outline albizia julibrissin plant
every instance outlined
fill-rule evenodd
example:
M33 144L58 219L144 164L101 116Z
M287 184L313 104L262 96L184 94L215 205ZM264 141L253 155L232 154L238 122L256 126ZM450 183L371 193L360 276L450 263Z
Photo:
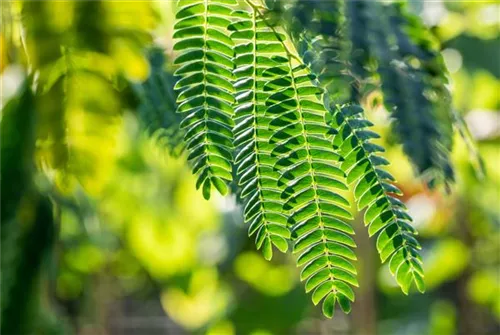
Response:
M266 259L271 259L275 248L285 253L290 245L302 270L300 276L315 305L322 301L323 314L331 318L337 303L344 312L349 312L355 298L352 287L357 285L352 220L349 201L342 196L344 190L353 190L359 211L364 210L364 219L370 236L376 236L376 245L382 262L386 262L404 293L413 285L423 293L424 285L420 245L405 206L397 197L402 195L393 178L383 167L390 163L379 154L385 150L371 141L377 137L359 104L364 83L375 78L379 82L388 110L392 113L395 131L418 172L430 175L428 181L442 180L449 181L454 177L448 155L451 145L451 119L445 67L430 33L399 3L386 4L352 1L303 1L287 2L273 1L200 0L196 1L179 1L174 27L177 101L177 112L184 116L181 123L189 160L198 179L196 185L208 200L213 188L226 195L233 180L238 186L238 196L244 203L244 216L249 232Z
M453 119L447 82L447 72L436 41L422 23L401 2L381 3L371 1L330 0L179 0L174 26L175 79L164 72L156 54L151 54L151 76L141 84L131 85L139 99L138 114L151 131L161 131L161 141L177 151L178 135L183 134L187 157L197 178L196 186L208 200L214 189L224 195L232 191L242 201L249 234L266 259L271 259L275 250L295 252L306 291L311 292L314 305L322 302L323 314L332 318L337 303L344 312L349 312L355 299L352 287L358 286L350 202L342 195L352 190L358 209L364 211L364 221L370 236L376 237L376 246L382 262L386 262L403 292L408 293L411 287L424 292L424 276L419 243L394 178L384 169L389 163L381 153L385 150L372 140L379 137L371 128L359 101L371 90L379 90L390 114L394 132L418 174L431 186L453 182L453 169L450 162ZM120 84L139 74L123 71L131 68L117 61L127 49L133 59L152 38L148 32L156 20L149 2L128 3L128 7L102 1L61 4L75 12L72 28L54 31L41 14L48 3L25 2L23 6L23 25L31 77L37 79L33 99L38 119L37 142L47 144L35 155L48 167L65 170L64 177L81 171L75 157L89 160L93 150L84 150L91 140L77 145L67 138L91 138L113 131L112 124L124 109L119 98L126 92ZM82 127L70 127L64 123L76 112L101 120L98 128L78 133ZM99 84L77 86L77 79ZM87 15L93 15L96 26L88 25ZM111 72L99 64L116 64ZM99 87L110 94L93 94ZM141 21L130 18L141 13ZM175 108L179 115L167 114Z

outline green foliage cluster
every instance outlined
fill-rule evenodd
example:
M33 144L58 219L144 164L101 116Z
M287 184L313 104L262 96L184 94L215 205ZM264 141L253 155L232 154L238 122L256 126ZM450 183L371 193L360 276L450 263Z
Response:
M447 71L440 53L437 41L418 18L410 13L403 2L384 3L375 1L298 1L291 6L283 2L289 28L299 51L323 85L328 88L330 100L335 103L342 103L358 101L375 88L380 87L385 105L394 119L394 130L403 146L404 151L411 160L419 174L423 174L431 187L442 181L448 182L453 180L453 169L450 162L449 154L451 149L453 116L451 109L451 100L448 88Z
M154 24L154 14L149 4L130 4L122 8L105 1L57 3L72 13L71 20L50 24L51 7L43 2L25 2L23 8L28 63L36 74L27 81L25 103L29 102L35 137L28 145L27 157L35 156L39 167L63 171L63 180L73 173L82 184L97 184L91 170L106 171L105 166L94 163L97 139L116 136L113 127L126 108L136 109L147 130L176 152L185 149L193 172L197 177L196 186L207 200L215 188L223 196L233 191L243 203L244 220L258 248L269 261L276 250L296 253L300 276L315 305L321 302L324 315L332 318L336 305L348 314L355 299L353 288L358 286L354 233L348 192L352 191L358 209L363 211L369 235L376 237L376 246L382 262L386 262L403 292L407 294L413 284L420 293L425 291L420 246L396 181L384 168L390 163L383 157L384 148L374 143L379 136L373 131L361 105L369 92L380 90L399 140L418 173L425 176L430 185L454 180L450 160L452 119L446 69L435 41L422 23L399 2L386 4L366 1L332 0L261 1L257 0L179 0L174 26L175 78L163 70L164 56L162 50L151 49L148 63L142 58L145 47L152 39L148 31ZM41 216L49 217L44 199L33 203ZM2 155L10 149L2 131ZM20 185L30 179L31 170L18 178ZM1 127L9 126L9 104ZM86 124L85 118L100 125L98 129ZM2 201L2 217L14 217L15 209L4 215ZM11 171L2 167L2 180ZM136 10L141 19L129 20ZM17 194L13 208L20 207ZM38 214L31 217L32 222L38 221ZM29 195L39 197L30 188Z
M372 125L363 115L363 110L358 104L362 98L364 86L374 77L380 83L386 105L395 119L395 127L405 150L421 174L432 170L435 176L453 179L448 155L451 144L450 101L436 98L448 95L444 65L425 29L400 3L386 5L367 2L319 1L275 2L263 3L248 0L242 5L232 0L201 0L197 1L179 1L174 32L178 83L177 112L183 115L181 126L186 132L184 137L194 173L199 177L196 185L208 200L212 187L226 195L234 179L237 184L236 192L244 202L244 216L249 225L249 232L266 259L271 259L274 247L283 252L292 244L307 292L311 291L314 305L322 301L323 313L331 318L337 303L347 313L355 297L351 286L357 286L353 233L349 202L344 196L350 185L360 210L366 208L365 220L370 236L377 235L377 246L382 262L387 261L403 292L407 293L413 283L419 291L424 291L422 261L418 252L420 245L405 206L398 198L402 193L394 184L394 178L382 168L390 163L379 154L385 149L369 141L379 136L366 128ZM367 12L381 13L380 18Z
M104 161L109 159L109 155L99 156L96 152L96 140L102 146L117 134L112 133L127 101L121 98L126 96L125 80L136 75L123 63L123 59L142 53L151 36L145 28L154 22L151 6L136 6L143 19L137 25L124 17L127 12L133 12L133 8L103 1L61 2L27 1L2 3L2 18L12 6L21 8L19 15L23 29L23 44L26 60L31 71L19 91L19 96L6 104L2 110L1 135L2 179L1 244L1 332L11 334L27 334L39 329L49 330L52 326L45 313L50 314L41 308L40 287L45 284L41 269L47 265L53 253L57 235L57 207L35 177L41 169L53 178L54 186L63 194L76 180L92 183L105 167Z
M25 318L38 319L38 303L36 293L40 283L39 271L45 259L50 252L55 238L55 231L52 222L53 213L49 199L38 191L31 177L34 171L34 165L32 161L34 150L34 131L33 95L27 84L24 84L19 97L9 102L2 111L2 120L0 132L2 162L1 167L2 193L1 220L1 237L0 242L2 246L1 261L1 329L3 333L14 334L27 333L31 331L31 324L25 322Z

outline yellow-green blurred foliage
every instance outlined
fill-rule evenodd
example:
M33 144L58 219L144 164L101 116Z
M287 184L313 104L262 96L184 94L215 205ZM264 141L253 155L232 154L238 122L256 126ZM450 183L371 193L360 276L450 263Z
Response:
M307 301L292 255L278 256L271 262L265 261L248 238L241 211L233 197L204 200L186 163L185 154L173 158L162 145L144 135L134 112L136 105L128 100L128 82L141 83L152 74L143 48L155 38L171 43L171 16L172 4L137 1L28 1L11 3L8 11L24 18L26 57L12 57L22 45L11 38L20 27L2 15L1 55L0 71L8 70L13 62L26 63L35 71L36 92L37 164L43 171L60 211L60 241L57 247L57 270L53 276L55 296L71 311L73 301L81 305L73 318L90 324L97 321L92 306L98 305L105 310L107 301L131 296L141 301L154 300L182 331L211 334L293 334L300 323L313 333L341 333L342 321L354 329L360 329L354 321L337 316L332 322L318 320L319 312ZM373 288L372 294L355 290L360 304L354 304L353 317L373 318L380 334L457 334L460 320L468 317L460 304L483 313L496 322L500 322L500 242L499 229L500 152L499 97L500 85L498 65L483 62L483 56L465 61L465 53L475 46L469 39L498 46L499 33L498 4L493 2L446 2L446 14L441 17L434 31L445 44L444 58L451 72L454 108L467 121L484 161L486 176L479 179L470 162L471 150L461 136L455 135L453 157L457 172L457 179L449 195L441 190L428 190L416 176L400 146L393 145L386 112L373 107L370 113L392 166L388 169L397 179L422 240L427 292L422 296L403 296L387 269L380 268L373 241L367 242L357 234L358 251L369 254L359 274L373 281L363 286ZM108 290L98 291L103 277L112 279ZM162 34L150 35L158 23L162 26ZM137 316L146 317L149 312L138 307ZM156 10L157 6L163 10L161 19Z
M121 154L117 156L113 176L96 199L99 203L98 222L80 222L69 222L73 228L63 228L62 239L69 239L83 229L89 234L102 233L103 229L121 237L126 251L103 250L96 245L86 243L68 249L63 260L69 270L61 273L58 279L58 288L63 297L72 298L85 288L79 282L79 276L100 271L109 262L115 275L124 280L124 289L138 289L133 283L127 283L128 277L136 276L142 267L155 281L167 283L173 278L186 275L189 279L187 291L166 284L161 295L162 305L175 321L190 329L201 327L225 311L232 293L219 279L215 264L224 256L220 238L221 216L216 207L217 199L207 202L194 187L195 179L184 162L186 157L174 158L168 155L151 140L139 134L137 121L128 115L125 119L125 126L118 135ZM104 222L107 227L102 227L100 221ZM200 249L204 243L206 249Z
M189 282L187 292L175 287L168 288L162 292L161 298L162 304L169 315L177 322L189 329L196 329L202 327L221 315L224 315L229 303L230 295L230 291L227 286L219 281L216 269L204 268L198 268L193 273Z
M178 274L184 274L203 264L203 257L195 247L204 234L215 234L220 227L220 215L212 202L207 202L194 187L194 178L183 161L185 157L175 158L168 156L151 141L143 138L138 144L130 141L130 127L123 132L122 140L129 142L123 143L125 156L120 157L118 163L119 169L115 171L114 178L103 193L103 200L100 207L103 215L116 233L122 234L134 254L154 277L162 280Z
M145 45L151 41L151 33L157 21L157 15L150 2L130 2L92 1L70 2L27 1L14 6L19 6L26 33L25 43L28 66L34 70L37 87L38 162L42 168L48 170L63 192L70 192L77 180L90 194L99 194L108 177L113 173L114 158L117 154L116 136L121 126L120 117L128 106L121 98L123 87L122 80L142 81L148 77L149 65L143 54Z
M444 15L441 22L438 26L437 33L441 40L447 41L462 34L469 34L482 39L489 39L498 38L498 33L499 25L498 18L499 6L498 1L482 1L478 2L470 1L457 1L446 4L451 11Z
M116 145L97 145L100 134L95 134L94 150L86 153L90 156L107 156L107 162L102 161L98 173L89 174L87 181L82 179L85 188L96 189L100 219L113 234L122 237L123 248L112 252L100 250L86 243L68 252L64 260L69 268L60 273L58 283L60 294L70 298L79 290L85 290L80 274L100 271L108 262L126 291L141 290L147 281L144 271L160 286L161 305L171 319L190 331L202 329L208 334L272 334L286 333L286 328L257 320L255 325L246 326L238 311L275 313L274 301L281 301L279 307L295 305L300 312L305 308L302 301L294 296L294 289L299 287L297 271L290 257L268 263L255 250L239 247L237 255L231 255L229 242L242 243L238 236L245 238L241 229L227 239L226 224L228 213L242 215L220 198L207 202L194 187L194 180L184 161L185 157L175 158L168 156L158 143L139 136L134 118L126 118L126 123L117 117L109 125L109 134L121 134L117 137L107 137ZM497 203L500 186L498 133L481 138L472 126L472 132L485 163L487 179L479 180L470 162L471 149L460 135L455 136L453 157L457 171L457 180L449 195L441 190L429 191L415 175L414 171L398 145L393 147L386 112L375 109L370 115L377 126L375 130L383 135L380 141L388 149L385 154L392 164L389 169L401 185L409 208L424 243L423 255L425 267L427 292L422 301L413 295L402 297L394 279L385 269L375 266L382 318L392 322L389 333L404 333L406 320L425 317L425 332L432 334L456 334L461 312L454 302L441 295L442 290L452 290L457 281L465 280L467 301L482 306L500 321L500 308L498 276L498 259L487 261L497 251L498 231L494 224L500 215ZM477 109L498 116L500 80L487 69L467 68L459 51L451 45L443 54L451 73L451 83L455 109L468 121ZM486 40L494 38L496 23L481 19L493 4L452 3L435 30L443 42L466 34ZM75 96L68 122L78 151L85 151L86 144L85 121L87 117L91 129L92 115L79 109L79 94L88 89L84 86ZM132 67L135 57L126 57L111 61L115 66L130 69L126 76L143 79L147 74L140 59ZM408 315L397 320L388 318L387 313L397 313L387 299L403 300L399 309ZM97 62L83 56L79 65L86 67ZM112 104L114 86L109 86L110 92L107 105ZM245 297L246 290L250 290L249 296L258 295L262 300ZM313 319L301 314L305 323L313 324ZM375 248L370 244L364 246L373 256ZM89 173L92 169L79 164L83 172ZM105 73L104 78L114 78L115 72ZM165 31L171 31L171 26L165 23ZM105 182L104 174L112 176ZM110 72L111 65L102 67ZM172 19L167 14L162 20ZM77 219L73 226L78 231ZM103 93L107 89L95 88Z
M296 271L294 271L290 264L276 265L264 260L261 255L255 252L247 252L239 255L234 263L236 275L259 291L271 296L278 296L286 294L294 287L297 280L296 275ZM248 264L252 264L251 271L248 267Z

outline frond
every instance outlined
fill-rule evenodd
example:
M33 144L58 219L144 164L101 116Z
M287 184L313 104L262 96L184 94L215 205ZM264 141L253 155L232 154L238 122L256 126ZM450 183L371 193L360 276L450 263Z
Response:
M405 294L413 287L424 292L424 273L417 234L392 175L383 167L390 163L382 156L383 149L371 140L378 138L360 105L369 90L381 90L395 132L417 172L429 178L430 183L454 180L450 156L454 124L465 139L467 130L451 109L446 67L436 41L420 20L399 0L384 4L372 1L336 0L179 0L174 25L174 75L164 67L165 57L161 49L147 49L157 17L151 2L113 2L100 0L77 2L22 1L23 44L30 73L20 99L6 105L1 125L2 180L10 177L19 189L2 189L8 196L2 206L2 231L1 242L8 245L10 254L1 254L2 266L14 260L22 266L2 273L2 328L6 319L15 328L22 324L8 315L23 285L32 281L54 234L51 204L33 182L31 158L54 184L57 192L71 193L78 183L90 194L99 192L117 166L118 142L125 109L136 109L148 133L176 152L185 149L193 174L197 176L196 186L208 200L214 187L223 196L231 189L244 203L244 220L258 250L270 261L276 249L285 253L292 244L301 278L315 305L321 303L324 316L332 317L337 304L348 314L355 299L353 288L358 286L350 202L342 195L352 190L370 237L376 236L376 249ZM61 20L51 20L59 12L69 13ZM31 212L29 217L14 215L23 211Z
M269 142L274 133L270 128L273 119L271 114L267 113L266 101L271 93L264 90L266 83L279 77L271 70L287 62L287 58L277 55L286 52L278 37L259 15L254 7L247 11L234 11L233 16L239 18L228 28L232 32L231 37L235 42L235 81L234 85L236 98L234 119L236 124L234 129L235 143L238 153L235 158L239 185L242 189L240 198L245 199L244 215L245 221L250 223L249 230L249 236L255 235L257 248L262 249L265 259L272 259L273 245L283 252L287 252L290 233L287 227L287 218L283 213L283 202L281 198L282 190L278 184L279 174L273 167L278 160L275 156L271 155L274 145Z
M279 158L274 166L279 172L278 186L283 187L281 197L284 203L283 208L288 215L288 223L291 227L294 244L293 252L299 254L297 265L302 266L301 279L306 281L306 292L312 291L313 304L323 301L323 313L331 318L337 302L345 312L350 311L350 303L355 300L352 285L357 286L356 270L351 261L357 259L351 248L355 246L354 240L349 236L353 233L352 227L344 221L352 218L350 212L345 209L350 203L338 193L348 188L343 182L344 174L338 166L340 158L333 150L331 129L326 122L328 114L322 102L323 91L316 83L316 79L300 58L288 48L282 36L288 37L272 28L281 41L285 52L273 47L275 53L284 58L280 63L265 70L262 75L270 74L274 77L263 86L263 91L269 94L266 100L266 114L272 118L268 128L273 132L268 141L272 146L271 156Z
M169 150L171 154L178 155L183 151L183 140L184 132L178 128L182 119L180 114L175 113L177 106L176 101L177 95L173 88L175 84L175 79L173 75L165 69L166 62L166 58L163 50L159 48L153 48L148 51L148 56L151 70L148 79L141 83L134 83L132 87L139 100L139 104L137 108L138 116L143 126L146 130L156 141L160 146L165 147Z
M344 173L338 166L341 158L333 151L331 130L326 124L327 111L319 98L324 92L312 81L310 71L302 64L295 65L291 55L287 55L289 60L287 71L279 81L269 83L265 88L278 90L267 99L268 113L272 112L275 116L275 133L272 139L276 144L274 151L280 158L276 165L282 175L280 182L287 186L284 191L285 202L284 209L290 212L289 222L292 226L292 237L295 239L293 253L300 253L297 264L304 267L301 273L301 280L306 280L306 291L313 291L313 302L317 305L323 298L323 313L332 317L335 303L338 302L344 311L350 311L350 301L354 301L354 295L350 285L357 285L356 271L350 260L357 259L350 248L356 246L353 239L348 235L353 234L352 228L344 221L352 219L351 213L344 208L350 206L347 200L338 193L347 190L347 186L343 183Z
M423 273L417 250L421 247L412 235L417 232L410 225L411 219L405 211L404 205L392 194L401 192L392 183L393 177L380 167L388 162L376 154L384 149L369 142L369 138L376 138L376 134L363 128L371 125L368 121L363 119L363 109L353 106L346 106L342 112L334 110L335 119L331 127L341 133L335 137L335 146L341 149L337 152L345 159L340 167L347 175L347 182L354 185L356 199L360 210L368 207L369 215L365 216L366 223L369 227L369 235L379 234L377 246L383 262L389 260L390 266L404 292L407 293L413 281L419 290L423 290ZM339 72L346 70L345 78L353 76L352 98L359 99L360 89L359 83L370 74L368 64L372 57L393 57L386 46L384 54L379 53L384 47L377 50L372 49L374 41L372 37L377 29L372 26L370 21L375 14L371 7L379 5L363 2L346 2L346 10L350 20L349 30L353 46L349 47L342 44L345 34L345 28L341 25L334 30L320 28L331 27L330 21L343 7L333 2L307 2L297 1L294 12L299 22L292 22L289 29L294 31L295 43L302 52L303 58L311 63L311 69L330 98L332 107L339 101L338 88L331 85L331 78L340 77ZM345 62L347 50L352 63Z
M373 33L373 48L378 60L378 69L381 79L381 84L385 103L395 120L394 128L403 146L404 151L414 164L420 174L430 174L431 183L442 175L445 180L453 180L453 170L450 162L449 153L452 144L451 111L450 93L447 88L446 68L439 52L433 49L433 43L428 33L418 19L405 12L402 5L396 3L385 6L375 3L370 5L372 12L386 15L386 20L379 20L377 15L372 16L370 26Z
M237 3L233 0L208 0L186 1L181 0L176 15L174 39L178 39L173 49L180 52L175 61L180 66L174 74L180 77L174 88L179 91L177 112L185 115L181 126L186 132L184 137L189 155L188 159L193 162L193 173L198 175L196 187L202 187L204 197L209 199L212 184L223 196L228 190L227 183L232 180L233 120L234 87L232 82L233 60L234 55L233 42L229 36L227 28L231 22L232 5Z
M354 192L359 211L366 208L364 219L370 236L377 235L377 249L383 262L388 261L390 270L395 277L403 292L407 294L413 282L419 291L424 292L422 261L418 251L421 247L415 237L416 231L411 225L411 217L407 214L405 205L394 196L402 195L400 190L392 184L396 180L382 167L390 163L378 154L383 151L383 148L370 142L371 139L378 138L377 134L367 129L372 124L363 117L363 111L361 107L353 105L347 105L336 111L334 125L339 128L339 134L334 141L345 159L341 167L347 173L347 182L354 185Z
M297 1L291 8L289 29L293 32L294 41L305 61L319 78L323 87L328 90L330 99L333 103L342 104L351 100L359 101L374 79L375 69L378 73L385 103L395 120L394 126L405 151L421 174L429 175L430 179L453 179L453 173L449 158L452 135L452 118L450 96L447 86L446 68L438 49L438 44L417 17L411 15L400 2L386 5L375 2L357 1ZM345 93L346 89L352 90L349 95ZM378 69L374 66L378 62Z

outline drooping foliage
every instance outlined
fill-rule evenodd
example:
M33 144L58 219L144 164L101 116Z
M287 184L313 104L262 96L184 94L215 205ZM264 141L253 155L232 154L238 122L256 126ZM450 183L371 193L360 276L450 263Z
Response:
M2 200L1 213L0 240L2 251L0 255L1 265L1 290L0 327L1 333L12 334L24 334L31 333L36 329L43 328L33 320L38 320L40 297L38 293L41 282L40 270L43 263L51 253L55 236L55 228L52 221L52 209L49 199L38 191L32 179L34 168L33 155L35 150L33 137L35 124L34 98L27 81L21 86L19 98L11 101L2 109L1 138L1 172L0 176Z
M339 1L325 2L297 2L291 10L291 25L280 25L279 15L285 17L290 9L275 2L275 12L260 3L248 1L243 9L231 9L232 1L216 1L179 2L175 32L178 70L179 112L185 114L183 124L187 126L186 141L198 180L197 187L203 186L203 195L208 198L212 184L222 193L226 193L226 183L231 180L232 164L244 204L244 216L249 225L249 235L255 235L257 248L262 249L265 259L271 259L274 247L285 252L290 239L299 266L303 266L301 277L315 304L322 301L324 314L332 317L336 303L347 313L355 294L350 286L357 286L354 249L353 229L347 221L352 219L349 209L349 203L343 195L348 189L346 182L353 185L359 209L368 208L366 217L370 235L378 233L377 246L383 262L389 260L391 270L405 293L413 283L423 292L423 276L417 241L404 206L396 197L401 192L393 185L394 179L379 166L387 162L376 154L383 149L367 141L377 135L363 128L370 124L359 119L362 108L347 105L341 109L334 106L361 94L360 83L368 73L367 63L373 52L368 46L372 41L363 33L345 27L347 13L361 17L368 4L362 4L362 8ZM348 38L358 41L348 50ZM358 66L352 68L349 59Z
M383 95L385 105L392 117L395 132L405 152L415 166L417 173L425 176L426 181L432 186L444 181L449 182L453 180L453 170L449 156L451 148L453 119L451 109L450 94L447 86L446 69L436 41L416 16L410 14L405 4L398 2L387 4L375 1L299 1L293 3L283 2L281 8L285 8L289 29L293 34L299 52L321 80L323 85L328 85L329 95L332 102L339 103L358 101L373 90L379 87Z
M374 125L362 116L363 110L358 106L346 106L336 111L334 125L339 129L340 135L336 139L336 144L345 159L342 163L342 170L346 172L348 183L353 185L355 196L359 210L366 209L364 216L365 224L368 228L369 236L377 235L376 245L382 262L389 261L391 273L396 276L396 280L407 295L410 285L414 283L422 293L424 289L422 262L418 251L421 247L415 237L416 231L411 225L411 218L408 214L405 206L396 196L402 195L401 191L393 184L394 178L382 168L390 163L379 154L385 150L376 144L370 143L370 139L379 138L377 134L367 128Z
M148 50L148 56L150 67L150 75L143 83L133 83L132 88L138 101L137 112L140 120L147 133L153 137L160 146L165 147L174 155L180 154L184 150L183 139L184 132L179 129L179 125L182 120L181 115L176 113L177 104L176 103L177 95L174 89L175 81L175 77L166 69L167 63L167 58L164 54L163 49L155 47Z
M249 236L255 235L257 248L262 249L265 259L271 259L273 245L283 252L287 252L290 234L287 224L287 217L282 213L283 203L281 196L281 188L278 183L279 174L274 168L278 158L272 154L274 147L270 140L273 135L270 125L272 118L267 112L266 102L270 95L265 86L268 81L279 79L278 75L270 71L264 72L270 68L282 65L287 59L276 54L284 52L284 47L276 34L266 25L264 17L255 9L249 11L238 11L232 15L239 17L229 27L231 37L235 43L234 71L235 81L235 125L234 130L236 147L238 152L235 158L236 172L238 183L241 188L240 198L245 199L244 215L245 221L249 223Z
M441 56L435 49L435 43L415 17L409 15L401 4L395 4L382 8L371 5L371 11L382 14L386 10L388 19L384 22L372 22L374 50L379 62L378 71L381 79L385 102L395 119L394 127L403 145L404 150L414 163L419 173L428 175L428 181L433 183L440 178L449 181L453 180L453 172L449 157L449 153L451 149L452 133L450 94L447 87L447 81L445 67Z
M226 194L228 190L227 183L232 180L231 167L233 143L233 95L232 72L233 66L232 59L234 55L233 42L228 36L227 29L229 25L232 11L231 5L236 5L236 1L202 0L198 1L180 1L176 17L174 38L178 40L173 49L181 52L174 62L180 65L175 74L181 77L174 87L179 90L177 112L186 114L181 125L186 131L185 137L186 145L189 155L188 159L192 161L194 173L198 173L197 188L202 187L204 198L210 198L211 185L215 187L221 194Z
M127 93L127 80L141 80L147 77L149 70L148 62L143 56L144 46L152 39L147 30L153 28L156 17L150 3L122 3L103 1L61 2L52 3L27 1L22 3L22 16L25 33L27 59L35 79L35 103L37 111L37 145L36 149L37 163L43 170L54 171L54 179L61 189L70 189L76 180L90 192L97 192L110 173L112 157L116 156L114 148L120 124L120 118L127 107L126 99L122 99ZM96 122L102 125L97 131L91 127ZM62 13L66 16L60 20L53 20ZM94 17L90 22L87 17Z
M319 0L293 1L179 0L173 26L175 78L165 72L163 51L150 49L149 62L142 56L150 38L147 31L153 26L154 14L149 3L133 3L122 8L105 1L62 3L58 6L75 14L71 20L55 26L39 18L52 15L43 2L27 2L24 7L28 60L38 79L33 97L38 122L37 137L40 146L33 149L40 167L64 171L64 176L74 174L82 185L94 181L95 175L85 179L80 172L89 170L98 155L88 149L105 135L116 136L119 119L125 109L135 109L149 132L157 135L174 151L183 146L203 196L208 199L215 189L224 196L231 188L243 203L243 215L250 234L266 259L271 259L276 249L284 253L291 247L297 258L306 292L311 292L314 305L322 302L323 314L332 318L337 305L347 313L355 299L353 287L357 287L352 219L348 194L352 190L359 210L363 210L369 236L376 236L376 246L382 262L386 262L404 293L408 293L412 285L424 292L422 263L416 234L394 179L383 167L390 163L382 156L383 148L371 142L379 136L372 130L361 106L366 94L376 89L381 91L400 142L420 174L432 174L430 180L453 180L449 154L451 147L451 116L445 68L437 46L426 28L399 3L387 4L364 1ZM97 135L85 128L87 118L104 126ZM121 103L131 93L138 99L129 105ZM89 13L97 17L92 23L84 22ZM73 39L67 40L66 29L72 29ZM136 13L142 14L142 20L131 20ZM185 144L178 144L181 135Z
M397 3L385 5L375 2L365 2L366 24L365 35L369 42L370 55L377 63L376 70L378 74L386 108L390 111L394 121L394 128L405 152L411 160L419 174L425 174L430 185L434 185L436 181L453 180L453 173L449 157L451 146L451 118L449 95L447 87L446 70L441 56L435 49L435 43L418 19L410 15L403 4ZM352 25L351 30L358 29Z
M66 2L28 1L2 3L2 20L5 5L9 11L20 8L20 22L13 20L9 33L20 30L18 25L22 24L22 49L9 50L9 55L24 51L28 76L20 88L18 96L3 107L1 123L1 244L1 315L0 332L10 334L56 333L50 309L42 305L45 298L40 295L47 285L47 275L41 269L53 266L54 248L58 231L57 204L47 196L46 182L50 179L57 193L71 193L78 181L90 194L102 187L103 180L113 162L114 148L121 117L126 104L128 81L147 78L148 66L142 55L144 47L151 38L149 32L156 19L150 3L123 3L100 1ZM40 171L45 173L42 179Z

